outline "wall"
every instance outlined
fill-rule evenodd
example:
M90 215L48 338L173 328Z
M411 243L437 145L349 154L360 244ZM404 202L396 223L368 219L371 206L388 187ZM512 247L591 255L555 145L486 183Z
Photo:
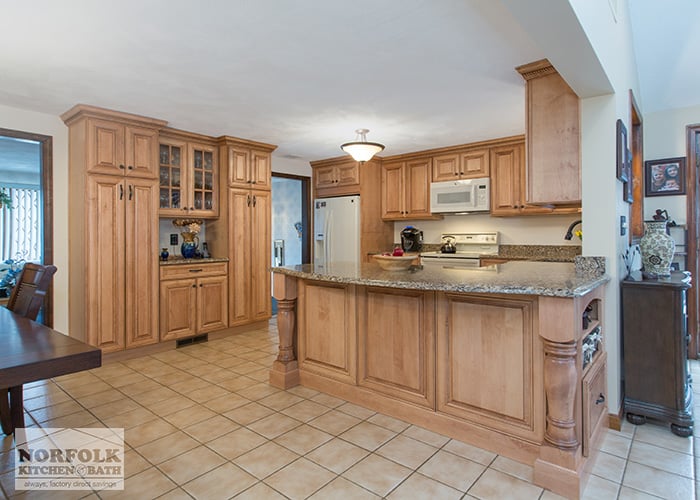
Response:
M441 233L460 232L485 232L498 231L501 244L512 245L570 245L581 246L581 241L575 238L570 241L565 240L564 236L568 227L573 221L581 219L579 215L534 216L510 217L492 217L488 215L445 215L443 220L431 221L402 221L394 223L394 242L400 242L400 231L408 225L412 225L423 231L424 243L440 243Z
M57 266L58 270L54 278L54 329L64 332L68 332L68 258L67 245L65 239L68 234L68 129L59 117L0 105L0 127L20 131L45 135L53 137L53 194L54 238L53 247L54 255L53 264Z
M272 173L283 173L301 176L310 177L312 176L312 170L308 161L297 159L291 159L272 155Z

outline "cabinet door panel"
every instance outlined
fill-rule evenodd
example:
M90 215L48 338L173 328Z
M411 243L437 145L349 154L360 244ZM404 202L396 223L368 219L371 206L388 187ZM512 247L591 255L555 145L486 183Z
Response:
M461 155L461 166L460 173L462 178L471 178L486 177L489 175L490 167L490 153L488 149L481 149L466 152Z
M341 186L358 185L359 187L360 179L359 166L357 161L348 161L350 162L343 163L336 166L337 185Z
M435 380L434 373L435 343L434 320L434 293L404 290L400 291L363 287L358 307L359 311L359 384L377 391L434 409L434 390Z
M425 217L431 215L430 206L430 195L431 169L431 159L417 160L406 162L406 187L405 191L406 201L406 217Z
M516 155L516 149L512 147L492 148L491 155L491 209L492 215L517 215L520 210L521 201L520 196L520 186L521 186L519 166Z
M271 276L269 270L271 259L271 192L253 190L252 193L250 246L250 269L251 275L250 279L251 307L251 319L256 320L268 319L271 315Z
M257 151L252 151L251 154L250 174L252 183L255 189L263 190L267 190L271 189L271 156L269 153Z
M196 335L196 317L195 313L196 307L197 291L195 279L184 279L164 281L160 283L160 315L161 319L160 332L160 340L173 340L179 338L192 336Z
M87 120L88 134L87 142L88 152L88 159L87 171L91 173L117 175L124 175L126 170L124 153L125 141L125 126L109 121L94 119Z
M150 344L158 341L158 271L157 262L159 230L157 220L158 201L156 180L142 179L127 179L126 184L126 223L125 227L126 275L126 314L125 318L126 332L126 347L131 347Z
M433 157L432 176L433 181L437 182L442 181L448 181L458 179L460 175L460 159L459 154L449 154L445 155L441 155Z
M189 173L188 177L189 193L189 209L188 216L211 217L218 217L218 154L215 147L205 144L190 143L188 149Z
M197 325L196 329L198 334L227 328L228 324L228 317L227 313L228 303L228 280L226 276L199 278L197 281Z
M542 387L541 360L542 349L534 335L533 314L536 299L514 299L445 294L439 299L438 316L438 368L437 410L460 418L525 437L538 439L543 435L544 409Z
M404 162L382 163L381 198L382 219L400 219L404 217L404 201L403 197L404 189Z
M87 195L86 226L86 273L87 285L85 291L86 309L86 339L89 344L103 349L107 352L123 349L125 340L125 253L124 249L125 227L125 184L122 177L89 175L86 182Z
M133 177L139 177L153 179L157 178L158 154L158 133L156 130L132 127L126 127L125 138L126 142L125 149L126 175Z
M250 155L248 149L240 149L233 147L228 147L228 181L230 186L235 186L247 188L250 187L250 180L248 172L249 168L249 159Z
M251 198L250 190L234 189L229 189L229 204L228 208L230 224L229 228L230 268L229 307L229 316L230 326L243 324L249 321L250 313L250 266L251 260L249 239L251 210L250 208ZM269 246L269 239L264 242Z
M310 283L306 282L300 287L298 300L300 329L304 333L299 339L299 365L301 369L352 384L356 384L356 335L354 286L329 284L316 282Z

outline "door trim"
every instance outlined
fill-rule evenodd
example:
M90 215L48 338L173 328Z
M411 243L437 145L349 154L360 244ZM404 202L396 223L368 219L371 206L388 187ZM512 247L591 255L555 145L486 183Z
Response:
M694 285L687 291L688 309L688 332L690 336L689 358L698 359L700 344L698 337L700 330L698 313L699 309L697 288L698 284L698 228L700 205L698 197L698 170L700 166L700 153L695 147L697 139L700 134L700 124L686 126L687 134L687 151L688 163L686 179L687 212L686 216L687 226L687 250L686 269L690 272Z
M302 264L310 264L311 231L309 226L310 222L311 193L310 187L311 179L310 177L291 174L272 172L271 176L274 177L292 179L301 181L302 221Z

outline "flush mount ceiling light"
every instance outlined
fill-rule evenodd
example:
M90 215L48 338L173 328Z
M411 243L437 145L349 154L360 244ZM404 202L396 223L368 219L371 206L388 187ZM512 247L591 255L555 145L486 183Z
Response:
M342 144L341 149L351 155L355 161L362 162L368 161L376 154L382 151L386 147L380 143L368 142L365 135L370 131L367 129L357 129L355 141Z

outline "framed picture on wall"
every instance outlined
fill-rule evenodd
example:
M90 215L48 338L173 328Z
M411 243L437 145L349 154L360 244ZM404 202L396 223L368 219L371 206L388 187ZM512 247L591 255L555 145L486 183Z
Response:
M624 200L628 203L634 203L633 188L633 182L631 168L632 158L632 154L630 150L626 148L626 154L625 165L624 169L627 180L623 184L623 196Z
M629 180L629 173L626 168L627 138L627 133L626 128L621 119L618 119L616 123L616 174L617 178L624 183Z
M679 157L677 158L671 158L655 160L650 160L645 162L645 196L659 196L682 195L686 193L685 181L686 169L686 161L685 157Z

